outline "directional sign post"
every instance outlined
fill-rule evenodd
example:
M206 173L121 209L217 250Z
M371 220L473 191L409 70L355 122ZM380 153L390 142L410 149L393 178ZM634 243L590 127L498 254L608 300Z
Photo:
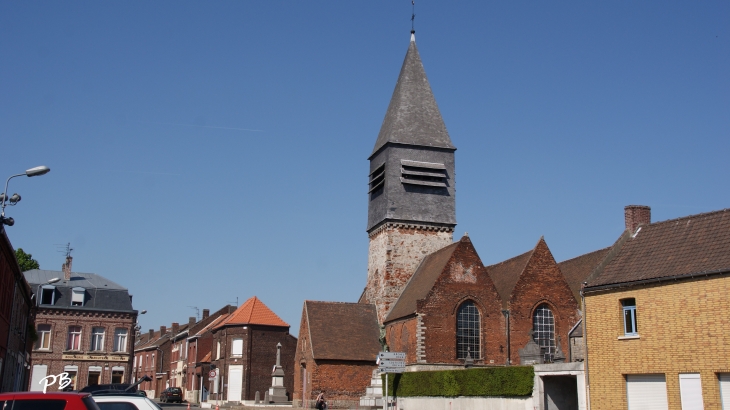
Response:
M389 410L388 397L388 373L403 373L405 370L405 362L406 354L403 352L379 352L376 362L378 365L378 370L386 375L385 384L385 392L384 409Z

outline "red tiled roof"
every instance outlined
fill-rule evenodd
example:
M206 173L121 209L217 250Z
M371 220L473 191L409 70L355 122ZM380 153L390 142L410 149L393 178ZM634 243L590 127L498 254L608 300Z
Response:
M321 359L375 362L377 354L381 347L378 340L380 333L375 306L371 304L336 302L305 301L304 307L308 329L301 329L309 332L313 359Z
M285 322L271 310L261 301L255 296L249 299L225 319L215 326L216 329L224 326L233 325L260 325L289 327L289 325Z
M611 261L589 281L588 287L607 286L640 281L718 272L730 272L730 208L717 211L689 216L642 226L634 236L626 240Z

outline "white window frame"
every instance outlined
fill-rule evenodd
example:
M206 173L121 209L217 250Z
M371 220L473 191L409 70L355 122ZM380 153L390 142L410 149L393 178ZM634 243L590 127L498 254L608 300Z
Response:
M243 338L233 338L232 341L232 347L231 356L234 357L242 357L243 353Z
M72 325L68 327L67 350L72 351L77 351L81 350L81 340L83 331L81 326L76 325ZM75 330L78 329L78 331Z
M50 291L51 295L51 300L50 305L54 305L55 303L55 298L56 290L55 292L56 287L53 285L43 285L41 288L41 292L40 297L38 300L39 305L48 305L48 303L43 303L44 297L44 293L45 295L46 291Z
M85 289L80 287L74 287L76 288L72 288L72 297L71 306L84 306L85 298Z
M216 356L216 360L217 360L221 358L221 342L219 341L217 341Z
M38 324L37 330L38 336L38 342L35 350L42 350L46 351L51 350L51 344L52 326L49 324ZM42 327L47 327L47 330L40 328Z
M623 325L624 336L638 336L637 320L636 311L636 302L635 298L627 298L621 300L622 308ZM632 303L633 300L633 305L628 305L628 303ZM631 328L628 328L630 324Z
M125 328L116 328L114 332L114 341L113 352L127 352L127 340L128 330Z
M91 338L90 351L104 351L105 327L93 327L92 330Z

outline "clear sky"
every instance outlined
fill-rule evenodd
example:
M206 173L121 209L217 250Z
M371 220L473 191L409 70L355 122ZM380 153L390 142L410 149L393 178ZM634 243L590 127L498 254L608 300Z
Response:
M0 2L0 179L41 164L53 169L45 177L12 179L9 191L22 194L22 202L5 210L17 223L6 230L14 246L33 254L44 269L61 270L63 244L72 243L75 271L98 273L129 288L135 308L149 310L140 320L143 330L188 320L196 307L214 309L257 295L298 333L304 299L356 302L365 285L368 241L366 231L368 157L374 145L409 42L411 7L410 1L248 1ZM416 36L420 54L456 151L457 239L467 230L485 264L496 263L531 249L543 235L558 262L613 244L623 230L623 206L631 204L650 205L654 222L730 207L728 180L730 113L730 1L619 1L598 2L476 1L416 1Z

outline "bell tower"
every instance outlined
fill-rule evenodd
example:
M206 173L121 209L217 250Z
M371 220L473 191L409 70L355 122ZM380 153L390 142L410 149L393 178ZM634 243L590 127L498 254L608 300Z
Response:
M415 34L412 30L410 42L395 88L374 148L369 158L370 166L368 193L368 222L369 248L367 285L360 301L376 305L379 322L382 323L424 256L452 243L455 224L455 148L450 139L427 78L416 46Z

